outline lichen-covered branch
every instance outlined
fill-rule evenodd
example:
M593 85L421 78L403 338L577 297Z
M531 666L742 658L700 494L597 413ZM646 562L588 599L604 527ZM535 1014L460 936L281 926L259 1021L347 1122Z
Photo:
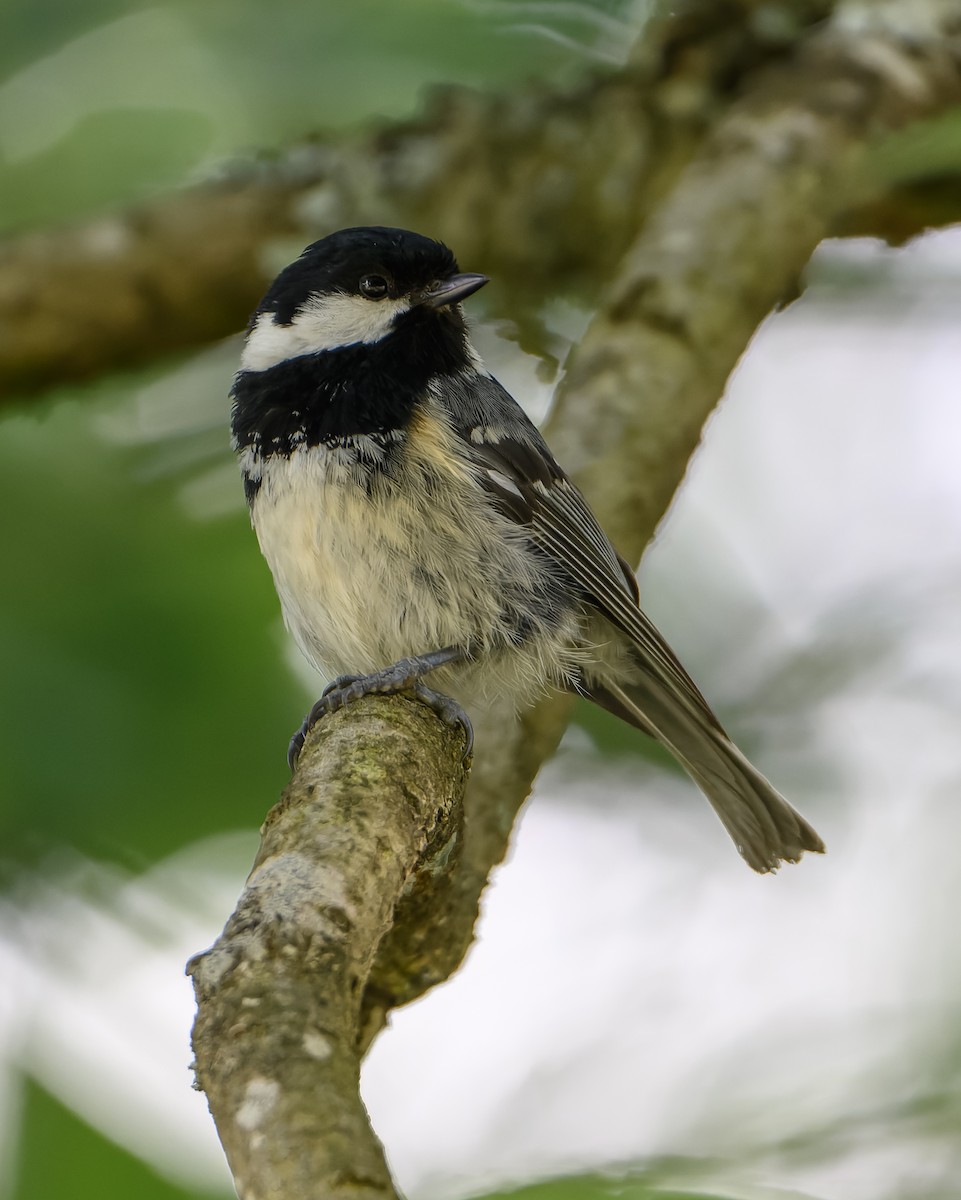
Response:
M397 697L368 699L324 720L307 741L295 776L264 824L260 850L237 906L217 943L189 963L199 1007L193 1034L197 1084L206 1093L241 1200L290 1200L311 1197L390 1200L395 1194L379 1143L372 1132L358 1090L361 1047L361 999L377 946L390 925L396 904L406 892L430 890L430 881L456 868L464 777L464 733L445 726L418 701Z
M795 71L801 49L836 6L826 0L691 0L677 16L649 23L628 67L561 92L543 86L499 98L452 87L436 91L420 118L350 138L326 139L294 147L281 159L255 164L216 184L192 189L72 230L33 233L0 246L0 396L10 398L205 344L240 328L271 276L294 248L343 224L396 222L443 238L456 248L463 262L500 280L511 303L573 287L596 288L610 273L734 101L756 88L761 75ZM864 16L863 77L884 73L891 49L906 74L892 113L869 107L880 120L865 123L861 135L869 141L899 123L940 112L957 101L956 29L961 0L872 0L857 9L878 14L879 35ZM827 231L879 232L904 237L932 222L961 218L961 187L911 188L905 178L890 187L879 176L870 195L861 191L835 206ZM852 77L851 55L838 78L832 62L806 58L799 82L834 105ZM917 13L945 40L941 62L935 63L924 34L921 62L907 62ZM853 23L849 49L863 36ZM280 256L271 251L277 238L286 240Z
M778 305L799 293L801 274L816 246L854 209L872 202L877 185L867 163L874 140L961 101L961 4L954 0L924 0L920 3L847 5L799 46L790 61L764 68L729 108L621 260L604 302L571 360L557 399L551 434L556 455L578 478L622 553L638 558L677 487L704 423L722 393L728 377L762 320Z

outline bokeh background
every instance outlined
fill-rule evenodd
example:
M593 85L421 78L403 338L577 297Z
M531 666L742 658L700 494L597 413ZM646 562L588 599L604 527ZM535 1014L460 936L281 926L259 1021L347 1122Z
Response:
M397 1015L365 1064L364 1095L402 1187L417 1200L491 1194L570 1200L606 1195L938 1200L961 1195L961 734L961 484L957 379L961 376L961 230L946 230L894 251L871 242L829 243L817 252L801 299L765 324L731 382L688 478L640 571L644 601L741 743L824 834L830 854L770 878L750 875L692 786L629 731L585 707L541 778L487 898L476 949L452 982ZM286 780L285 742L318 689L288 647L226 443L227 391L239 348L234 340L198 355L3 408L0 434L0 1194L3 1200L174 1198L232 1194L212 1125L188 1071L192 998L182 965L218 933L251 863L259 823ZM431 81L504 89L614 66L642 16L633 6L364 0L168 2L7 0L0 49L0 220L6 233L77 220L166 190L313 131L407 115ZM479 296L471 305L487 362L539 418L550 402L535 361L500 340ZM542 314L557 337L575 339L590 315L559 297ZM953 145L929 140L904 152L950 157Z

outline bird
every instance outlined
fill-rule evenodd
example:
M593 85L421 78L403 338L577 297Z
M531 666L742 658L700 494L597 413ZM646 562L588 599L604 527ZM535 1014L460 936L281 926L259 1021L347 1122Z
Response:
M290 743L289 761L293 770L308 731L321 717L366 694L411 691L471 735L470 713L505 704L521 711L555 689L583 696L665 746L703 792L744 860L760 874L825 848L817 833L735 746L679 659L641 608L635 573L610 542L580 491L558 465L541 434L510 394L488 373L471 342L462 303L490 281L482 274L461 271L452 251L440 241L408 230L371 226L342 229L314 242L273 281L251 317L231 396L231 436L256 537L273 576L286 626L308 661L330 684Z

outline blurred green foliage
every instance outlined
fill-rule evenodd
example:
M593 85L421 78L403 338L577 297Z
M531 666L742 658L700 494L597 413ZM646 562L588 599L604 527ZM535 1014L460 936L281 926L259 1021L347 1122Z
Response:
M18 1171L17 1200L53 1200L57 1197L121 1197L139 1200L191 1200L197 1193L185 1191L159 1176L137 1158L118 1146L109 1142L43 1089L28 1079L24 1083L22 1116L27 1134L23 1139Z
M371 119L395 119L414 112L426 86L448 82L498 87L530 77L557 77L583 68L586 61L535 32L519 29L507 10L499 19L452 0L356 0L348 6L332 0L303 4L288 0L266 6L255 0L169 0L162 4L107 2L78 4L9 0L5 12L0 103L0 228L10 229L45 221L67 221L108 206L135 200L210 168L218 160L270 149L306 135Z
M97 857L111 857L139 867L215 830L260 823L265 798L276 795L286 776L283 748L304 704L273 635L277 602L241 505L232 518L201 523L184 513L171 480L137 480L141 449L107 444L94 430L96 418L124 403L130 380L115 382L83 403L63 399L41 414L11 416L0 427L0 506L9 516L5 549L8 585L0 597L0 637L5 668L0 681L1 838L6 854L22 862L61 842Z

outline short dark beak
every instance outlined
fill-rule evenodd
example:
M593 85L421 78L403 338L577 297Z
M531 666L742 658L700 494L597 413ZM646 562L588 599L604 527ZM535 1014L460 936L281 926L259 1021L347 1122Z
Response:
M489 278L481 274L470 273L454 274L446 280L437 282L421 293L418 303L434 309L459 302L476 292L488 282Z

